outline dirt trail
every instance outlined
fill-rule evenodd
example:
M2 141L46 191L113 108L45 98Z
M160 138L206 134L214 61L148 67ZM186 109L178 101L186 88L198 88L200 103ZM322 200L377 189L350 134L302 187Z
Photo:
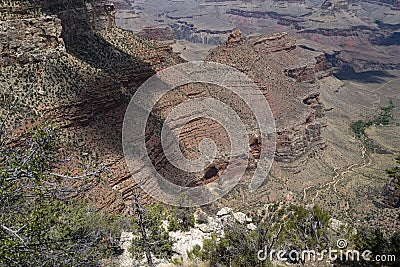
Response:
M330 190L333 184L333 191L338 195L342 194L338 192L337 188L337 184L341 181L345 179L345 174L352 172L358 169L364 168L368 166L373 162L366 152L366 149L363 143L361 141L361 153L362 163L352 164L346 167L341 171L339 170L341 169L334 169L335 175L332 180L320 186L319 187L316 192L314 196L311 200L311 203L314 204L319 195L324 191ZM315 186L310 186L303 189L303 201L306 202L307 200L307 191L311 189L317 187ZM349 205L347 201L346 202L346 206L349 207Z
M361 143L361 158L363 159L362 163L354 164L350 165L346 167L340 171L340 169L334 169L335 175L332 180L318 187L317 191L315 193L314 197L310 199L312 204L314 204L315 200L319 197L320 193L327 190L330 190L333 184L333 190L336 194L340 195L337 189L338 183L342 181L346 178L345 174L352 172L358 169L364 168L372 164L372 160L370 156L366 152L366 148L363 142L359 142ZM396 78L387 81L377 88L370 91L372 93L376 96L377 101L373 104L380 104L382 96L380 92L376 92L381 90L388 85L396 81L400 80L400 78ZM303 189L303 201L306 202L310 197L307 196L307 191L308 191L318 186L313 185L307 187ZM361 90L362 84L353 82L348 82L354 85ZM375 107L371 106L363 106L367 109L375 109ZM386 97L386 93L384 96Z

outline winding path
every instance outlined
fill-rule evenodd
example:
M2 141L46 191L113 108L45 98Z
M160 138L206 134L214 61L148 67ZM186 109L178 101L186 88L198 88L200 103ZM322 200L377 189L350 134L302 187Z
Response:
M319 187L316 192L314 197L311 199L311 203L314 204L316 199L317 199L321 192L331 189L332 184L333 186L333 190L337 195L341 195L340 194L337 189L337 185L338 183L346 178L345 175L347 173L355 171L353 170L364 168L368 166L373 162L366 152L366 149L363 143L361 141L361 157L364 161L361 163L352 164L347 167L343 170L342 171L338 171L338 169L334 169L335 175L332 180L320 186ZM307 198L307 191L311 189L317 187L315 186L310 186L303 189L303 201L306 202ZM346 203L348 208L349 207L349 203Z

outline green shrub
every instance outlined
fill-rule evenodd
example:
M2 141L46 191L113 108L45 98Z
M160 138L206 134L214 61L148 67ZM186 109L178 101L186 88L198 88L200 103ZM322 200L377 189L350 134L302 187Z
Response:
M394 104L392 100L390 100L388 106L382 107L380 109L381 111L378 116L372 119L366 120L360 120L352 123L350 127L353 132L354 132L357 139L367 138L366 137L366 135L365 130L369 127L373 125L389 125L390 122L392 118L391 112L394 108Z
M50 127L43 127L33 131L26 137L26 141L18 146L1 146L0 161L0 266L98 266L103 259L120 252L119 239L121 232L119 225L119 217L101 214L97 212L84 201L69 198L58 181L50 177L49 173L55 162L55 155L57 139L54 129Z
M171 231L189 231L195 224L194 210L191 208L175 207L170 210L169 209L168 224L168 230Z

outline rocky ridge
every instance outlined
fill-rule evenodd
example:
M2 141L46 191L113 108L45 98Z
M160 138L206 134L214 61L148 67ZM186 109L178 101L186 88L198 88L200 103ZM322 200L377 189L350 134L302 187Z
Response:
M58 171L74 170L78 171L80 162L88 162L90 168L110 167L110 171L104 184L97 187L86 196L99 208L114 212L128 210L125 201L129 197L130 190L135 184L125 165L122 155L122 148L120 143L122 122L130 96L139 85L158 70L183 61L173 53L171 47L136 36L115 27L113 6L106 1L93 1L87 2L77 1L18 1L7 3L1 8L0 48L2 49L0 70L2 74L0 81L0 91L3 103L0 112L3 117L8 113L8 107L12 107L10 117L18 123L18 132L24 131L29 127L49 121L56 123L61 127L61 135L59 157L62 163Z
M143 22L154 25L160 23L171 26L174 30L176 38L198 43L209 44L223 44L231 31L238 28L247 36L286 31L298 40L302 41L304 46L316 51L324 52L334 67L345 69L351 69L357 72L388 69L399 69L399 27L400 15L399 4L398 0L376 1L372 0L362 1L345 1L337 0L321 1L313 3L305 1L276 1L272 0L262 1L222 1L189 1L166 4L158 2L159 9L150 8L146 3L137 2L133 5L123 5L117 17L121 27L136 30L143 27ZM136 18L128 15L131 11L136 12ZM117 3L127 2L123 0L113 0Z
M244 72L253 79L261 89L269 103L275 118L277 129L277 144L276 161L284 163L293 163L300 159L321 149L325 146L320 136L320 132L324 126L322 119L324 106L319 99L320 90L318 79L331 75L331 66L326 60L323 54L309 51L302 49L296 45L295 40L286 33L281 33L233 41L228 39L227 45L223 45L212 51L207 60L214 61L232 66Z
M101 6L89 17L70 18L64 23L60 13L74 14L74 8L81 17L91 13L85 7L77 2L77 6L71 5L38 11L28 14L7 10L7 17L0 12L2 25L18 24L32 32L43 58L36 56L34 47L18 48L25 52L27 60L18 60L18 54L11 50L1 54L0 98L1 104L0 115L4 117L10 104L16 102L15 108L10 115L12 122L26 122L16 125L17 134L46 121L60 125L60 147L58 151L62 164L57 172L63 173L77 170L73 174L79 175L83 165L90 170L105 166L109 168L101 183L85 196L100 209L107 212L131 212L132 202L131 195L135 182L124 161L121 144L122 121L129 99L139 85L157 71L182 62L181 58L172 52L170 46L135 35L109 24L113 13ZM225 206L248 208L283 199L300 204L312 205L319 204L340 219L354 213L353 207L357 208L356 220L369 220L371 215L377 224L389 229L398 227L396 209L390 209L394 216L388 216L389 209L381 210L375 207L376 191L383 187L384 168L373 161L368 170L369 159L360 148L360 142L354 138L349 126L352 121L365 118L365 112L374 117L377 105L387 102L388 98L398 99L395 76L384 77L385 83L370 91L356 87L349 83L345 84L331 75L331 68L323 53L312 50L293 38L291 34L270 34L245 38L238 30L230 35L229 42L213 50L208 59L230 65L242 71L257 82L272 108L276 121L278 137L276 160L264 184L255 192L249 192L246 183L257 161L261 142L255 130L249 137L249 169L242 182L229 194L207 207L216 211ZM170 168L165 160L156 133L161 119L166 117L172 108L186 99L211 95L229 104L251 123L251 118L246 118L248 111L240 100L222 88L201 84L194 84L175 89L158 103L148 124L149 138L147 142L148 150L155 161L166 167L162 171L171 173L174 182L192 186L207 183L214 183L223 172L229 157L220 152L219 159L202 172L189 175ZM215 140L220 151L224 152L229 146L228 138L221 126L208 120L197 120L185 125L180 141L185 155L190 158L198 156L198 144L205 136ZM30 19L44 22L46 17L52 17L49 23L39 24L48 32L57 37L57 47L48 46L37 30L21 22ZM6 28L2 28L0 43L5 45L9 39L4 32L9 32L22 42L31 36ZM91 27L89 21L103 21L101 28ZM76 33L65 34L67 26L75 29ZM153 203L153 199L144 195L144 203ZM380 155L388 165L390 155ZM365 168L374 175L364 175ZM140 168L134 175L142 175ZM90 25L82 25L83 20Z
M64 127L65 144L60 151L60 158L73 155L76 161L66 163L59 169L80 169L73 166L80 161L92 162L94 168L99 164L109 166L111 171L105 185L94 190L87 196L101 208L112 211L130 211L130 193L135 183L125 165L120 140L123 116L130 96L142 82L159 70L183 61L174 54L169 46L140 37L114 27L114 11L111 5L102 0L84 4L80 1L71 1L69 5L57 3L41 6L40 12L28 17L12 15L12 19L3 20L1 24L12 28L15 23L21 25L18 31L24 34L6 36L10 28L3 28L3 38L12 38L20 43L30 43L34 39L44 59L36 59L37 50L33 47L19 47L2 54L2 71L7 74L1 80L1 92L8 99L17 98L20 109L14 116L22 118L27 114L36 119L44 118L54 120ZM329 67L319 53L311 52L297 47L294 40L286 34L270 35L244 40L238 31L229 45L220 47L211 54L210 60L232 65L246 72L259 83L272 106L278 125L278 149L276 158L280 162L293 163L324 146L319 135L323 125L318 121L322 114L322 105L318 99L318 76L329 75ZM228 159L224 153L205 171L194 175L184 173L169 166L156 135L151 134L147 143L151 158L163 166L162 171L171 175L174 182L189 185L212 182L224 171ZM185 155L192 158L198 155L198 144L205 136L216 140L223 153L229 147L228 139L220 125L204 119L187 123L181 139ZM164 117L179 101L202 96L211 96L231 101L232 106L237 106L245 110L239 99L229 98L229 92L210 86L187 85L165 96L155 108L155 113ZM259 59L266 58L265 69L259 63L254 66L263 75L269 75L270 82L255 76L256 70L251 73L246 65L255 58ZM260 141L255 138L249 142L250 153L255 160L259 154ZM149 124L149 133L158 133L156 115L154 123ZM48 33L49 39L33 30L39 28ZM302 123L293 119L294 112L301 117ZM176 97L180 90L187 97ZM53 57L55 48L60 52ZM220 60L226 57L233 61ZM18 23L27 19L29 23ZM35 34L25 34L26 30ZM288 117L292 119L282 124ZM250 56L243 57L248 51ZM7 87L11 80L12 87ZM17 56L22 53L25 57Z

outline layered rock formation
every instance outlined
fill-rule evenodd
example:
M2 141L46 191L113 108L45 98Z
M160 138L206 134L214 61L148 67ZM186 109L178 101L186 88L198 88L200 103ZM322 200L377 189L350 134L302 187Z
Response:
M218 45L224 42L229 34L234 29L233 27L226 29L217 29L197 28L193 23L173 17L170 17L170 19L179 20L175 23L171 23L170 25L174 32L176 38L182 40L186 40L195 43L207 44Z
M75 170L73 174L79 174L79 164L88 160L91 169L106 165L110 167L109 179L86 195L100 208L112 211L122 211L127 209L125 200L130 197L130 188L136 185L126 167L122 156L121 137L122 121L129 98L139 85L158 70L183 61L173 53L171 47L135 36L114 26L114 7L105 1L75 1L23 1L6 3L0 10L0 20L1 66L0 92L2 96L2 105L0 111L3 118L9 112L10 123L17 123L19 132L27 130L27 128L50 121L60 126L60 141L59 158L61 162L57 171L62 173L66 171ZM70 161L64 158L75 159Z
M396 34L397 23L395 18L399 17L395 1L381 2L376 2L360 1L356 3L345 1L326 1L319 7L309 7L302 5L295 9L296 4L289 1L283 1L288 4L275 6L271 5L267 8L248 6L228 8L226 13L233 20L241 18L248 20L255 20L273 25L289 32L298 39L304 39L304 42L310 49L326 53L330 61L335 67L358 72L373 70L392 69L399 69L400 63L397 54L399 50L397 39L392 37ZM259 29L252 29L246 23L241 23L239 28L245 28L248 33ZM374 8L385 10L386 16L380 16L378 12L372 12ZM376 19L367 19L372 16ZM377 8L376 5L384 5ZM391 27L387 29L384 25Z
M277 141L276 162L287 163L287 167L296 169L295 165L305 161L309 155L316 152L326 146L320 136L320 132L324 125L321 119L323 115L323 105L319 100L319 78L329 76L331 72L331 67L322 54L302 49L295 45L295 40L285 33L249 38L241 42L235 43L230 42L213 50L207 60L214 61L232 66L244 72L256 82L263 92L271 107L276 121L277 131Z
M115 0L123 10L118 15L120 20L124 22L121 26L133 30L137 30L148 24L156 25L160 23L169 25L175 30L176 38L204 44L221 44L228 38L229 32L237 28L241 29L245 36L286 31L298 40L302 39L302 44L310 49L323 52L328 56L328 60L336 67L346 70L353 70L357 72L400 68L399 49L399 29L400 13L398 0L387 0L383 1L367 0L351 1L333 0L323 1L316 4L305 1L278 1L272 0L260 1L222 0L173 2L169 4L157 2L158 9L154 9L145 3L137 2L133 5L120 5L127 0ZM135 12L136 18L131 16L130 11Z
M166 25L162 25L158 26L148 26L142 29L138 34L140 36L150 39L158 41L174 41L175 37L174 33L170 27Z
M307 161L311 157L325 147L325 143L321 136L322 129L325 125L322 119L324 112L324 106L320 100L320 88L319 79L332 75L331 65L325 60L324 54L303 49L297 46L295 40L285 33L266 35L244 39L238 30L231 33L227 43L213 50L207 60L232 66L245 73L258 85L271 106L275 118L277 129L277 150L275 154L275 159L281 167L297 173ZM225 129L217 123L208 119L196 119L186 124L180 133L180 145L184 155L189 158L194 159L200 157L199 144L205 138L210 138L215 142L218 149L215 161L201 173L186 173L169 164L164 155L160 140L156 136L160 136L161 130L160 126L148 129L148 133L154 132L154 136L149 136L148 146L149 156L158 170L165 177L176 184L187 186L201 185L215 182L224 171L229 163L230 141ZM248 127L250 160L249 161L249 171L255 166L260 154L260 148L263 141L257 135L257 128L251 129L251 125L256 125L254 115L239 97L225 89L214 85L202 84L193 84L180 87L165 94L154 109L154 113L157 118L165 119L171 110L184 101L201 97L211 97L216 98L227 104L236 111ZM181 114L182 118L191 114ZM135 172L140 173L140 167ZM157 125L156 119L153 125Z

